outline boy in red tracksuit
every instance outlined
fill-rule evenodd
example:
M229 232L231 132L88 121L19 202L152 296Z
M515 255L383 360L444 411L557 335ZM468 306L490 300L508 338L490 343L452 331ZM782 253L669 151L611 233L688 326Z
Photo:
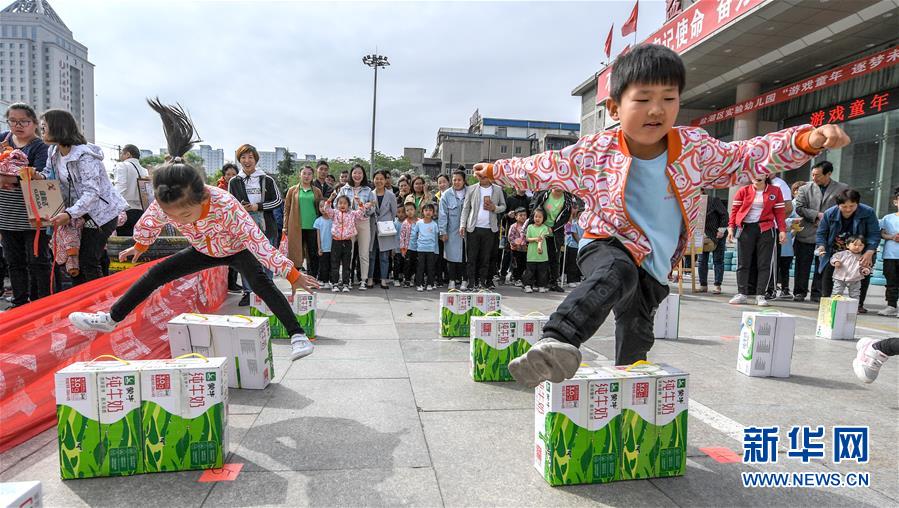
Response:
M723 188L748 183L752 177L802 166L822 149L844 147L850 140L838 126L798 126L744 141L720 142L698 127L673 127L685 81L685 69L679 55L662 45L640 45L616 60L612 70L608 113L621 127L581 138L577 143L558 151L474 165L477 176L495 179L499 184L535 191L560 188L582 198L586 207L579 221L585 232L579 248L578 265L586 279L566 297L544 327L542 339L508 366L518 382L532 387L546 380L559 382L574 375L582 359L578 347L592 336L610 313L615 312L616 364L628 364L645 358L653 343L653 314L668 292L667 277L684 252L700 210L702 188Z
M783 244L786 238L785 206L780 188L770 183L770 178L764 175L758 175L753 178L753 184L739 188L734 198L728 224L728 240L732 242L737 238L738 250L738 260L737 277L738 293L730 300L730 304L743 304L747 302L747 296L754 296L749 294L751 263L755 258L757 266L757 278L755 287L764 289L767 285L777 252L775 242ZM768 306L768 302L763 294L755 295L757 306Z

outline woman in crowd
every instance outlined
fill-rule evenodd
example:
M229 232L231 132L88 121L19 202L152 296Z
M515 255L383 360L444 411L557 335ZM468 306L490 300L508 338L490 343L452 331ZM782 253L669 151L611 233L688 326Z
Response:
M753 178L753 183L739 189L734 198L728 224L728 241L737 240L738 260L737 277L738 293L730 300L730 304L743 304L747 302L747 296L754 296L750 292L750 270L751 260L755 257L757 264L757 292L763 292L770 274L776 251L775 242L784 243L786 236L785 207L780 189L775 185L769 183L766 175L759 175ZM769 306L763 294L757 294L756 301L757 306Z
M97 146L87 142L70 112L54 109L46 112L41 118L41 129L44 141L50 145L46 167L42 173L43 178L59 178L66 209L51 219L52 226L59 227L67 225L74 219L84 218L79 251L80 272L73 279L73 284L77 285L103 277L105 250L108 239L117 227L119 214L129 208L128 204L114 188L103 163L103 151Z
M29 222L24 200L18 178L14 176L0 176L0 237L3 255L11 285L13 306L23 305L50 294L50 272L51 266L48 234L46 230L36 230ZM0 134L0 151L8 148L19 149L27 155L29 165L39 171L44 169L47 159L48 147L37 134L39 123L38 118L33 108L23 103L14 103L5 111L5 119L10 131ZM34 247L35 236L38 237L38 252L35 256Z
M319 214L319 206L323 198L320 189L313 185L313 168L307 164L300 170L299 183L287 191L284 204L284 222L282 234L288 243L287 256L298 269L302 268L305 259L307 274L318 274L318 258L319 254L318 239L318 232L314 227L315 221Z
M714 273L712 294L720 294L724 273L724 261L726 246L726 237L725 233L728 222L728 214L725 202L714 196L708 196L706 210L705 237L714 242L715 246L714 250L710 252L704 252L699 255L698 266L700 286L699 292L708 292L708 275L709 261L711 257Z
M427 184L422 176L416 176L412 181L412 193L405 198L405 204L410 202L415 205L416 211L420 214L422 205L433 201L433 197L427 189Z
M236 165L229 162L222 167L222 175L217 182L217 187L223 190L227 191L229 182L239 171ZM238 271L229 266L228 271L228 292L239 292L243 289L237 284Z
M443 239L439 239L439 254L437 260L437 282L438 286L442 287L446 285L448 279L446 262L444 252L445 247ZM445 174L439 174L436 179L438 190L434 196L434 203L437 208L435 215L435 222L439 222L439 204L442 196L451 186L449 177Z
M440 199L438 221L439 234L444 246L443 256L447 262L448 289L455 289L458 283L463 291L467 289L462 279L465 271L464 264L464 237L460 233L462 209L465 197L465 171L457 170L452 173L452 187L443 192Z
M532 210L542 208L545 213L545 225L550 229L551 235L547 237L545 243L548 259L548 290L558 292L565 292L560 283L560 251L564 243L564 229L571 216L572 211L576 206L572 195L558 188L548 191L541 191L535 195L530 205Z
M372 235L369 218L374 212L373 206L365 207L365 203L375 203L375 198L372 190L369 186L369 182L364 168L358 164L353 166L349 176L349 181L338 191L338 196L347 196L351 204L351 210L365 209L364 216L356 225L355 249L359 257L360 273L362 277L367 276L369 269L369 256L371 249ZM360 280L359 290L367 290L366 280Z
M373 175L375 203L374 208L375 212L370 219L372 244L368 275L367 287L372 287L376 263L373 261L377 260L379 269L380 285L383 289L388 289L390 259L392 251L398 247L395 231L384 229L389 225L393 227L397 212L396 196L387 185L389 173L385 170L380 170ZM385 230L384 235L380 232Z
M411 187L408 179L405 174L399 178L398 185L397 203L401 208L405 203L406 198L410 195L411 191Z

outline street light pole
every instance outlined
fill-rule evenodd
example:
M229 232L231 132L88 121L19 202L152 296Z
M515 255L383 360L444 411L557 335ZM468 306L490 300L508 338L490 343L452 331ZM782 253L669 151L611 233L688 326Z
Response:
M371 138L370 173L375 172L375 138L376 116L377 86L378 67L385 67L390 65L386 56L375 54L371 54L363 57L363 63L368 66L374 69L373 104Z

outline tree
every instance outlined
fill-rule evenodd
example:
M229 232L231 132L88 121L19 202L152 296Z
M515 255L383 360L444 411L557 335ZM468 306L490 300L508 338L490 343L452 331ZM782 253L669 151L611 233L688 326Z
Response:
M140 159L140 165L149 168L160 165L164 162L164 156L152 155L150 156L144 157Z
M296 167L298 163L294 160L289 148L286 151L283 159L276 164L277 175L272 175L282 192L287 190L291 186L298 180L296 173Z
M184 156L184 160L189 164L198 170L204 175L206 174L205 161L201 156L196 153L188 151Z

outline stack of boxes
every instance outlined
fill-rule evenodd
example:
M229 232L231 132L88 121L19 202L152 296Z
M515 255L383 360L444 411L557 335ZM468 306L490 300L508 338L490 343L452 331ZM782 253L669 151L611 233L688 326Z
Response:
M851 340L855 338L855 331L858 308L858 300L839 296L821 298L815 336L830 339L840 339Z
M775 311L759 312L744 312L742 315L737 363L737 371L751 377L790 377L791 360L795 331L795 317Z
M61 477L65 479L131 475L147 472L176 471L222 467L228 446L227 429L228 384L225 358L184 358L171 360L129 361L99 361L74 363L55 373L58 439Z
M228 377L231 388L254 389L264 389L269 385L274 375L273 358L270 339L269 322L267 318L238 315L229 316L194 314L181 314L167 323L171 354L173 358L192 352L209 357L214 356L227 358Z
M507 369L511 360L524 354L542 337L542 330L548 319L544 316L506 317L496 316L471 317L470 371L473 381L515 381Z
M481 292L475 293L455 292L440 293L440 336L445 337L470 337L470 317L484 316L490 314L499 314L501 305L501 295L497 293Z
M305 292L284 292L293 312L308 338L315 339L315 322L316 294ZM271 311L263 300L253 292L251 301L250 316L263 317L268 319L272 339L289 339L290 337L285 327Z
M545 382L537 387L535 395L535 446L534 465L549 484L560 485L607 482L683 475L685 471L688 409L688 373L664 364L611 367L585 363L572 379L559 383Z

